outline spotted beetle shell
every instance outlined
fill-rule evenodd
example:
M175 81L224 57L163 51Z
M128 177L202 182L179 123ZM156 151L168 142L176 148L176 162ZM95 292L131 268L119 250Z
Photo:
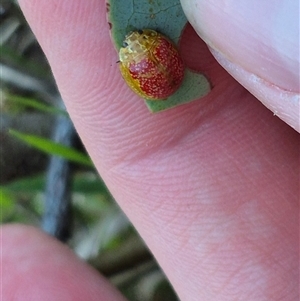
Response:
M153 30L147 29L135 31L128 34L125 39L122 47L119 52L120 66L120 70L123 77L130 88L140 96L145 99L156 100L164 99L170 96L179 88L184 76L184 65L178 51L172 42L167 38L161 34Z

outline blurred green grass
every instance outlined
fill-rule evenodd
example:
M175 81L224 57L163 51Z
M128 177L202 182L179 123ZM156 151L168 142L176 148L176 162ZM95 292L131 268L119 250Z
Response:
M20 223L40 226L44 210L44 202L47 168L49 161L49 155L58 155L77 163L73 178L71 192L74 215L74 225L72 238L68 243L79 256L88 262L105 275L123 291L130 301L141 301L178 300L166 279L142 241L128 220L120 210L82 147L76 148L65 147L55 144L50 138L53 131L53 118L60 116L68 117L67 113L62 110L60 104L61 99L46 59L24 18L16 1L3 0L0 5L0 83L1 132L2 142L0 147L1 163L1 180L0 187L1 209L1 223ZM40 120L45 120L45 124L41 125ZM39 148L32 152L31 148ZM25 147L24 142L30 145Z

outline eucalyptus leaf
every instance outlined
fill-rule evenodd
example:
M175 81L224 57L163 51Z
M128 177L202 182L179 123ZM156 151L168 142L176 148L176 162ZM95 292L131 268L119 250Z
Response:
M125 36L131 31L148 28L159 32L165 35L177 45L183 30L187 23L186 19L179 0L138 0L140 1L124 0L120 1L114 0L108 0L107 7L108 13L108 17L111 27L111 35L117 51L121 48ZM145 100L147 106L151 112L157 112L171 108L200 98L208 94L211 88L208 80L204 75L190 70L186 68L184 79L179 89L171 96L164 100Z

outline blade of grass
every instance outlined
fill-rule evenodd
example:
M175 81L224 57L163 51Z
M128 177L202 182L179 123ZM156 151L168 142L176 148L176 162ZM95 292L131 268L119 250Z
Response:
M14 205L15 205L13 197L10 192L6 189L0 186L0 205L1 203L0 210L0 223L2 224L5 219L9 216L10 216L14 209Z
M86 172L75 172L73 180L72 189L74 193L82 194L86 195L90 199L94 195L103 195L109 197L110 195L105 185L99 176L93 171L88 171ZM29 176L11 181L0 186L0 198L1 196L1 188L6 189L15 193L36 193L43 192L45 188L46 177L44 173L32 176ZM97 196L97 202L99 202L99 198Z
M33 147L51 155L56 155L64 158L70 161L91 167L94 166L90 158L86 155L74 149L52 141L49 139L34 135L21 133L21 132L11 129L10 129L8 133Z
M12 101L17 103L23 106L30 107L36 109L40 111L49 113L58 114L68 117L68 115L66 111L44 104L39 101L32 98L31 98L20 96L8 94L7 93L6 97L8 101Z
M11 181L2 185L3 188L16 193L31 193L35 194L41 192L43 192L45 188L45 175L43 174L39 174L34 176L29 176ZM1 185L0 188L1 189Z

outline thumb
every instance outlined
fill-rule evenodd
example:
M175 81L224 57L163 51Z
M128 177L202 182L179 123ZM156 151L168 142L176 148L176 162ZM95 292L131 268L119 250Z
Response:
M190 22L197 32L211 48L212 53L222 66L276 115L298 131L300 130L299 117L299 32L298 19L299 5L296 0L279 1L281 0L263 1L256 0L252 1L224 1L182 0L182 6Z

